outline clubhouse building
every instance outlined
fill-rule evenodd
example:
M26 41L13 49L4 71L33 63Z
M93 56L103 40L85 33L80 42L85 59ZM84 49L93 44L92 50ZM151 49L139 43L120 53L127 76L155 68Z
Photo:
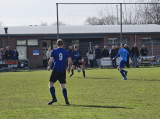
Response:
M9 32L5 33L4 27L0 26L0 48L4 48L9 45L11 50L16 47L19 53L19 59L29 59L29 67L32 68L40 67L44 65L44 61L46 60L46 56L45 55L49 47L53 48L52 49L56 48L57 32L57 27L55 26L8 26L8 31ZM68 50L68 46L72 46L75 44L79 45L79 49L82 53L82 58L87 59L86 55L89 50L90 49L94 50L94 46L98 44L101 49L103 49L103 46L107 46L108 50L109 49L114 45L119 45L121 41L120 40L120 26L118 25L95 25L91 26L87 25L89 26L60 26L59 29L59 38L64 40L64 48ZM139 50L144 43L149 52L148 55L160 55L160 25L156 25L152 24L154 25L123 25L122 36L122 42L128 44L128 47L131 49L136 42L136 44Z

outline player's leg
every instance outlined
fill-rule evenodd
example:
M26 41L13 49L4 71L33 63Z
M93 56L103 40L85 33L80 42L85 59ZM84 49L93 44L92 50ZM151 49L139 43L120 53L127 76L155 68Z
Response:
M61 75L60 74L58 80L59 80L62 91L65 101L66 104L70 104L69 103L67 95L67 89L65 88L66 80L66 72L62 72Z
M57 80L57 74L54 72L53 71L50 77L50 80L48 86L49 84L49 88L52 98L52 100L47 104L50 105L55 102L57 102L56 96L55 93L55 89L53 85L54 85L54 84Z
M49 103L48 101L48 105L50 105L55 102L57 102L57 100L55 94L55 89L53 85L55 84L53 82L49 82L49 87L52 98L52 99Z
M61 86L62 91L65 101L66 104L70 104L69 103L67 95L67 89L65 88L65 84L60 84Z
M71 68L71 73L70 78L74 73L74 71L75 65L72 65Z
M127 71L123 70L123 68L126 62L122 60L119 65L118 69L123 77L124 77L123 80L127 80L126 75L127 75ZM125 75L124 73L125 71Z
M85 78L85 71L83 65L81 65L81 69L83 73L83 77Z

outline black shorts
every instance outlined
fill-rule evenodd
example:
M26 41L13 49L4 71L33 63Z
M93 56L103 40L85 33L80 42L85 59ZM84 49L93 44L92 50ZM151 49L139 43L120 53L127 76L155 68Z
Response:
M48 81L52 82L56 82L57 80L61 83L59 84L65 84L66 82L66 72L54 72L52 71L50 78L50 80Z
M72 65L80 67L82 64L82 62L75 62L75 60L72 64Z

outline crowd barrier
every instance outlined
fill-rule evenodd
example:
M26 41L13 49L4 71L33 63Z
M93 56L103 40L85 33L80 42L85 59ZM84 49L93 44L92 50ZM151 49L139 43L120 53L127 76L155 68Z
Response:
M0 60L0 70L16 70L25 69L29 69L29 60L28 59L26 60Z
M139 55L138 60L139 65L160 65L160 56L140 56ZM110 57L102 57L102 58L101 62L102 66L112 66L112 61ZM119 65L119 64L121 60L121 59L119 56L116 60L116 64ZM130 57L129 60L130 65L132 63Z

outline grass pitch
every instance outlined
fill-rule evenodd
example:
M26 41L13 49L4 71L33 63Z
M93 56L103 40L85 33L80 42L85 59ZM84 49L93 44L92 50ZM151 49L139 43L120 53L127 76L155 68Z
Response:
M49 106L47 104L51 99L50 93L48 87L48 82L51 72L43 70L39 71L31 71L9 72L0 72L0 119L60 119L64 118L65 119L119 119L130 118L141 119L160 118L160 67L152 68L132 68L128 69L128 80L125 81L121 80L122 78L121 74L115 69L86 69L86 78L83 79L82 72L78 73L75 69L74 74L71 78L67 74L67 82L66 86L68 93L68 97L70 102L69 106L65 105L65 102L58 82L56 82L55 87L56 91L56 95L58 102L53 104Z

